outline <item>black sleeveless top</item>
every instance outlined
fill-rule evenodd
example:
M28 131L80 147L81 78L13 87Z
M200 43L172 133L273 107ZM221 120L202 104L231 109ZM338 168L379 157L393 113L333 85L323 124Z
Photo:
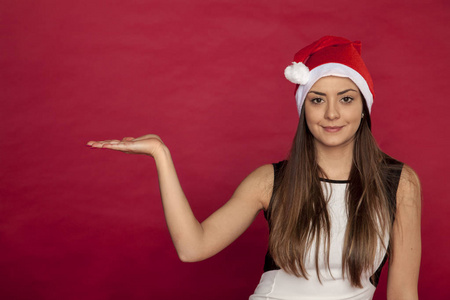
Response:
M384 162L383 173L383 178L388 200L390 203L393 210L391 215L395 217L396 199L396 195L403 166L404 164L386 155ZM265 257L264 272L275 270L279 270L280 268L275 262L272 257L269 250L268 250ZM285 165L287 161L281 161L273 164L274 170L274 185L273 189L274 191L278 188L280 172ZM386 262L389 254L387 252L382 262L376 272L371 276L370 281L376 288L381 274L382 269ZM269 225L269 232L271 228L270 213L274 199L274 192L273 192L268 209L264 211L264 215Z

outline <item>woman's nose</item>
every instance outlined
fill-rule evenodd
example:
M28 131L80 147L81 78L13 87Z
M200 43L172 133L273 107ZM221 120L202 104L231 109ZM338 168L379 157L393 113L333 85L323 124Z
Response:
M325 118L331 120L338 119L340 116L337 105L334 103L329 103L325 112Z

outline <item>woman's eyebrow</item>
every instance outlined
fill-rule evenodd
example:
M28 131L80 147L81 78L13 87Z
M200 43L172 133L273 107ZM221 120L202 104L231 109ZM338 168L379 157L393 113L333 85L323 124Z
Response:
M358 92L356 90L352 89L348 89L343 91L342 91L338 93L337 94L337 95L341 95L346 93L350 91Z
M319 92L315 91L310 91L307 93L314 93L318 95L325 96L327 95L324 93Z

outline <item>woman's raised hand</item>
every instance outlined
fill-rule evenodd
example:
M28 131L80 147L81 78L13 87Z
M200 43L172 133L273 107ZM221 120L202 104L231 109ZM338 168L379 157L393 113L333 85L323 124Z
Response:
M130 137L126 137L121 140L88 141L87 145L93 148L108 149L120 151L125 153L134 154L143 154L155 157L165 146L159 136L153 134L149 134L136 138Z

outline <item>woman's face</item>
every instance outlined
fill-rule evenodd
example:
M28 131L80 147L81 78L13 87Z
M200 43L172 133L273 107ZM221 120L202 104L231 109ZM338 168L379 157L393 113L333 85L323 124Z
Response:
M306 122L309 129L315 139L315 144L317 149L335 147L353 147L355 133L358 129L361 121L363 108L363 99L357 86L348 78L332 76L328 76L320 79L312 86L305 99L304 105Z

